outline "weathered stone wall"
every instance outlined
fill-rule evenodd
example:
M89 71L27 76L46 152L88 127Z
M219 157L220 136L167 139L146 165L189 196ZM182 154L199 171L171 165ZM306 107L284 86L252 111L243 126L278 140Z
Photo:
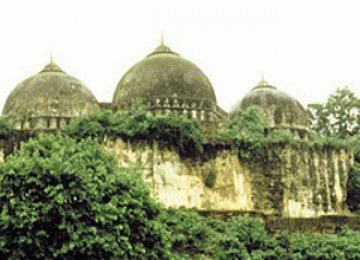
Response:
M149 185L152 195L167 206L177 207L194 208L202 210L234 210L248 212L261 212L268 215L276 215L284 217L313 218L322 215L344 215L349 214L346 207L346 195L347 173L353 162L353 157L351 152L341 149L332 149L321 146L289 145L283 146L279 145L271 147L261 157L251 162L240 160L235 150L219 150L215 157L205 160L193 160L181 158L176 152L166 149L161 149L155 144L151 145L141 144L134 145L124 142L120 139L105 142L105 147L116 155L120 165L125 166L135 163L143 169L145 182Z
M204 209L223 210L250 210L253 208L251 200L251 179L250 172L243 168L237 158L237 155L229 151L222 151L214 158L207 161L194 161L181 159L177 153L170 150L161 149L155 144L151 146L143 144L135 145L124 143L120 138L115 141L106 142L105 147L116 155L121 166L126 166L136 163L143 169L145 182L149 184L153 196L167 206Z
M344 149L337 149L324 147L319 145L311 146L303 144L294 144L285 146L278 145L274 146L267 150L267 154L263 163L254 168L256 176L253 188L255 193L259 195L254 197L254 204L266 214L273 214L280 215L284 217L294 217L303 218L314 217L322 215L344 215L349 214L346 206L347 182L347 176L349 169L353 163L353 156L351 152Z

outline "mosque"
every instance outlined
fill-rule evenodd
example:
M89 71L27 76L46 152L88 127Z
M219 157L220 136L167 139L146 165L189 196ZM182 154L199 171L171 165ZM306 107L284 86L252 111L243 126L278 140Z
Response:
M114 111L129 110L136 104L143 104L151 111L158 114L172 113L185 116L199 121L208 129L214 130L218 123L225 120L239 110L244 109L254 104L259 106L262 111L267 127L279 127L296 130L302 132L307 130L308 126L307 113L303 106L294 98L271 85L263 79L247 94L234 105L229 115L217 105L215 92L208 77L193 63L172 50L162 42L155 50L130 68L121 78L113 95L112 103L99 103L89 88L77 78L66 73L52 60L38 73L19 83L9 95L3 109L3 115L11 116L14 121L13 129L22 130L62 129L73 119L82 115L95 113L102 108L110 108Z
M119 163L125 165L131 162L139 162L144 172L144 179L149 185L153 196L168 206L194 208L201 210L239 210L286 217L317 217L325 215L348 215L346 204L346 193L347 173L353 162L353 154L345 149L331 149L319 146L313 147L290 145L284 148L275 146L267 151L268 163L250 165L239 158L230 148L219 151L215 157L202 162L193 162L182 159L173 151L162 150L156 145L134 145L118 140L104 145L117 156ZM162 42L156 49L131 67L119 81L111 103L100 103L88 87L77 78L66 73L52 60L38 73L29 77L18 84L9 95L3 109L3 115L11 118L14 131L64 129L74 118L84 115L96 113L103 108L109 108L114 111L133 109L134 105L141 104L154 113L182 115L199 121L209 132L213 131L237 112L253 105L259 106L267 128L281 128L297 133L300 138L306 137L309 127L309 114L297 99L278 89L263 79L234 104L229 114L218 106L214 90L208 77L193 63L172 50ZM217 177L211 188L204 181L210 175Z

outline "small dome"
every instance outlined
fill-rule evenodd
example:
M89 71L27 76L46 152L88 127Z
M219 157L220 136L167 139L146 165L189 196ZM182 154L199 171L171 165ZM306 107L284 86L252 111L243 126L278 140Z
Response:
M277 88L273 86L263 79L257 84L257 85L232 107L230 113L230 117L240 110L244 110L251 106L255 105L259 107L263 115L265 125L268 127L280 127L298 129L308 129L308 113L297 99L282 91L277 90Z
M26 79L17 85L7 98L3 111L3 115L10 115L16 117L28 118L41 117L76 117L82 115L96 112L99 108L97 101L91 91L78 79L65 73L58 65L51 61L38 73Z
M216 100L215 93L209 80L203 72L193 63L183 58L178 54L174 52L167 46L162 43L155 50L155 51L129 69L124 75L119 82L113 97L113 105L116 110L124 106L133 102L133 100L141 100L145 103L148 103L155 98L176 98L179 100L186 100L191 101L196 100L209 107L216 105Z

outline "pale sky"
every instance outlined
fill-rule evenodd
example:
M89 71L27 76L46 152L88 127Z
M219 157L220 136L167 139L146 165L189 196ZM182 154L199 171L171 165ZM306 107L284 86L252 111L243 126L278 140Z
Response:
M208 1L166 1L128 1L124 4L119 1L62 1L7 1L1 4L0 13L1 38L0 59L0 84L1 88L0 105L2 109L7 96L18 83L41 70L49 61L52 52L56 63L65 71L83 81L100 101L111 102L118 81L129 68L155 49L159 43L161 34L164 34L165 44L185 58L195 63L209 77L215 91L219 106L228 112L232 105L260 81L263 71L267 81L278 88L299 99L304 106L313 102L322 102L338 87L348 86L360 97L360 23L359 8L356 1Z

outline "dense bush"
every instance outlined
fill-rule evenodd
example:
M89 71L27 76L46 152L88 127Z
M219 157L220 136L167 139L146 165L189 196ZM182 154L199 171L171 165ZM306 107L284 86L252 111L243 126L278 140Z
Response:
M347 196L347 204L352 211L359 211L360 209L360 164L359 162L355 162L348 174Z
M296 139L294 134L284 129L266 129L262 117L260 110L257 106L252 106L245 110L236 112L229 121L225 123L223 127L217 131L216 135L218 140L225 141L231 143L237 150L240 158L253 161L253 159L257 158L264 161L268 150L277 145L287 144L293 142L299 142L300 140Z
M136 142L140 141L150 143L156 142L160 144L176 150L181 156L190 157L198 156L202 151L205 138L204 131L198 122L189 119L185 117L172 115L154 115L142 109L129 112L120 112L114 113L108 110L97 114L80 117L68 127L67 132L70 136L80 139L89 137L96 138L94 137L102 138L105 136L118 136L125 140Z
M221 260L236 259L284 259L285 249L279 245L276 239L267 234L261 221L258 219L247 216L241 217L235 217L226 222L214 220L207 217L202 217L193 211L183 210L173 210L167 212L163 217L163 223L165 224L169 234L172 252L179 259L217 259ZM265 258L276 254L276 258Z
M219 242L220 246L224 249L219 259L266 259L265 256L273 255L276 248L280 249L276 240L266 233L262 222L258 219L248 216L242 217L234 217L227 222L224 234ZM277 256L278 258L271 258L273 259L284 259L281 254ZM277 254L284 251L281 247L281 250L277 250Z
M250 160L260 151L264 150L263 146L265 130L259 108L254 106L255 107L251 107L244 111L238 111L229 121L225 123L223 127L218 130L216 134L218 140L220 140L231 143L238 151L241 158L245 159Z
M217 133L218 138L226 140L250 141L257 141L264 137L265 129L264 130L263 120L259 109L257 106L253 106L243 111L238 111Z
M219 251L218 238L219 234L224 233L225 223L223 222L200 216L196 211L181 209L171 209L166 212L167 213L162 215L162 223L164 223L169 234L171 249L174 255L180 256L184 259L193 259L202 256L210 257L210 259L217 259L218 249Z
M360 232L346 231L337 235L306 234L295 233L288 236L289 242L291 246L290 249L290 253L297 256L297 259L329 260L360 260L360 249L358 246L358 241L360 241Z
M28 143L23 144L19 150L0 165L0 259L167 259L167 248L165 242L165 233L157 219L160 212L159 206L151 199L145 186L141 181L140 173L135 169L119 169L113 158L107 154L97 142L88 139L77 143L74 139L57 135L41 135L36 139L30 139Z
M167 228L172 246L173 255L175 259L206 259L227 260L231 259L262 260L360 260L360 249L357 244L360 240L360 233L352 231L344 230L338 234L328 234L294 233L282 232L272 235L268 234L265 230L263 224L259 219L248 216L234 217L225 222L213 220L208 218L199 216L195 212L182 210L171 210L165 215L163 215L163 222Z
M11 124L9 116L1 116L0 119L0 135L5 134L9 134L9 133L11 130Z

